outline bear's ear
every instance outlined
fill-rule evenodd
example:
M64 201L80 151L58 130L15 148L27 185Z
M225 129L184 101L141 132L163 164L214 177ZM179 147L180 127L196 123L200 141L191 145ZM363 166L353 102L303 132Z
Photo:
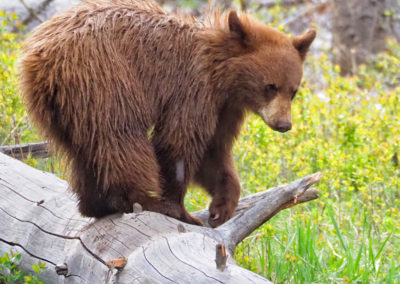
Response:
M298 51L303 61L311 44L315 38L316 36L316 31L314 28L303 35L293 37L292 42L293 45Z
M243 25L236 12L237 11L230 11L228 18L229 29L232 34L244 43L245 42L247 38L247 34Z

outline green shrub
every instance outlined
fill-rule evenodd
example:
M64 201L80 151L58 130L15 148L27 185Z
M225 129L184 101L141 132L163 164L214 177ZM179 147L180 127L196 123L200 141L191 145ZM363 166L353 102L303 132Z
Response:
M358 76L344 78L339 75L339 67L332 65L326 53L307 59L307 75L300 91L293 104L293 130L284 134L273 132L255 115L249 117L235 146L234 153L242 185L244 195L260 191L278 184L285 183L317 171L323 171L323 177L317 187L321 193L320 199L280 213L239 245L235 257L239 264L277 282L292 282L296 283L352 281L370 283L377 282L400 283L400 168L399 164L400 120L399 110L400 96L400 48L398 42L389 42L387 52L381 54L373 61L359 68ZM4 144L37 141L38 137L28 122L25 110L18 95L16 86L15 63L19 53L19 36L7 32L6 26L14 17L0 12L0 143ZM203 191L191 190L187 196L186 206L193 210L204 208L211 200ZM31 160L32 164L44 170L51 168L47 162ZM56 163L51 166L61 173L60 166Z
M20 53L20 49L21 35L10 32L8 27L12 25L20 26L16 14L8 14L4 11L0 9L0 145L16 144L39 139L29 124L25 108L18 93L17 88L16 63Z
M41 272L47 269L46 264L39 261L38 264L32 264L32 270L36 273L32 274L32 273L27 274L18 268L18 264L21 258L21 254L12 251L9 253L4 253L4 255L0 256L0 283L4 282L6 284L16 284L20 283L27 284L44 284L44 282L39 279L38 276Z
M294 129L286 134L274 133L257 117L250 117L235 148L235 155L245 195L319 171L323 171L323 178L317 187L321 193L320 200L281 213L242 243L237 251L236 258L240 264L264 275L277 282L287 281L298 283L352 281L368 282L385 281L389 283L400 280L400 209L399 202L400 170L398 162L400 135L400 86L399 82L400 66L400 45L395 42L389 42L389 49L369 65L361 66L359 76L344 78L339 75L339 67L332 65L325 54L308 60L309 67L317 74L322 72L323 78L305 78L300 92L294 101L293 112Z

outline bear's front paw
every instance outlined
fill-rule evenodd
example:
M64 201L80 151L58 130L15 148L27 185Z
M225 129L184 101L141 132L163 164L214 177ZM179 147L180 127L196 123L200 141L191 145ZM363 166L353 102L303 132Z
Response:
M145 207L145 210L147 210L160 213L179 220L186 223L195 225L204 226L204 223L198 218L194 216L187 212L185 208L181 205L177 203L166 200L162 200L162 201L152 203L150 206Z
M210 212L208 223L209 221L210 226L214 227L214 228L224 223L230 219L233 215L234 211L235 210L237 206L237 202L224 198L214 198L211 204L209 210L209 214Z

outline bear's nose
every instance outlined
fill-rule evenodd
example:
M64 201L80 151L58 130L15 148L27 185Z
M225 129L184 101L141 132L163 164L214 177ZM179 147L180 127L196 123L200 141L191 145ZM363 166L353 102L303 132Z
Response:
M290 122L282 121L278 121L278 123L276 125L275 129L280 132L285 132L289 131L292 127L292 123Z

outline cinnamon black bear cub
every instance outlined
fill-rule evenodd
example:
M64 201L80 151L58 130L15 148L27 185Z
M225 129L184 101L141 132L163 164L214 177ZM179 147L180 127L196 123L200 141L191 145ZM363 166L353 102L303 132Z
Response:
M232 144L239 131L246 111L256 112L274 130L285 132L291 129L291 102L299 86L302 75L302 65L309 47L316 35L315 30L290 39L280 32L264 25L245 14L239 16L234 12L215 16L208 23L167 14L156 3L146 0L86 0L73 8L56 16L37 27L27 41L20 67L21 88L31 119L43 134L70 162L72 191L79 197L79 208L82 215L99 217L116 212L131 212L134 202L140 203L144 209L159 212L193 224L203 224L188 213L183 204L188 182L197 182L214 197L210 206L210 224L215 227L230 219L238 203L240 186L231 153Z

